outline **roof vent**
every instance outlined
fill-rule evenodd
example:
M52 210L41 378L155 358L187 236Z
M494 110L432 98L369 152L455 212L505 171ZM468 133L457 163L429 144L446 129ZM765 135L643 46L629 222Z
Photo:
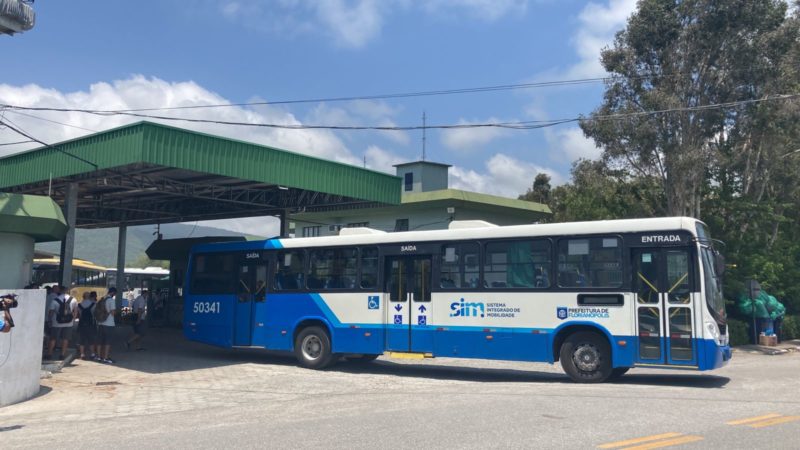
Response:
M482 228L497 227L497 225L492 223L481 220L465 220L461 221L453 221L449 224L448 229L451 230L465 229L478 228Z
M375 235L386 234L385 231L378 230L366 227L354 227L350 228L342 228L339 233L340 236L363 235Z

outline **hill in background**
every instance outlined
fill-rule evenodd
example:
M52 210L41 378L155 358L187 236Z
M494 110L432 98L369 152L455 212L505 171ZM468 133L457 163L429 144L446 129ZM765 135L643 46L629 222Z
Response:
M107 229L76 229L75 257L93 262L101 266L112 267L116 266L118 228L109 228ZM156 226L152 225L142 225L127 228L126 266L141 259L148 247L156 238L155 234ZM243 236L243 234L223 229L185 224L163 224L160 229L164 239L213 236ZM60 242L49 242L35 245L37 250L58 254L60 250Z

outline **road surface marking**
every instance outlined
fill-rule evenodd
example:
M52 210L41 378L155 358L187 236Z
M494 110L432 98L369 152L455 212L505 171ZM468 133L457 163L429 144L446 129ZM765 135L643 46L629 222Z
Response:
M750 427L754 428L758 428L785 423L800 420L800 416L785 416L777 418L749 424Z
M623 450L646 450L678 445L699 441L705 439L700 436L691 435L683 436L671 439L658 441L636 446L631 447L627 447Z
M727 422L728 425L739 425L751 423L774 418L782 416L776 413L771 413L765 415L743 419L736 420Z
M671 438L683 435L680 433L671 432L657 435L648 436L621 441L609 443L598 446L598 448L605 449L625 447L625 446L647 442L670 438Z

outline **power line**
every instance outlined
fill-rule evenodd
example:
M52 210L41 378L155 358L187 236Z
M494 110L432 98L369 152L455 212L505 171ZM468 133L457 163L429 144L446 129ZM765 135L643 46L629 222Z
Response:
M110 112L102 110L37 107L27 107L4 104L0 106L14 112L18 110L35 111L73 112L104 116L116 116L120 115L148 119L224 125L297 130L319 129L332 130L410 131L425 129L445 129L498 128L529 130L555 126L561 124L586 120L615 120L641 116L686 112L694 112L728 108L771 101L794 99L800 96L800 94L780 94L761 98L687 107L681 107L658 110L640 111L591 116L582 116L571 118L509 122L499 122L464 124L418 125L404 126L356 126L312 125L304 124L294 125L229 121L209 119L175 117L131 112Z
M34 115L20 112L15 110L6 110L15 114L16 114L35 119L56 124L86 131L96 133L99 131L95 130L86 128L70 124L49 119Z
M0 124L6 127L12 131L44 146L53 149L73 158L83 162L92 166L97 170L99 166L85 159L71 153L56 146L53 146L42 141L28 134L10 121L8 118L4 118L0 120Z

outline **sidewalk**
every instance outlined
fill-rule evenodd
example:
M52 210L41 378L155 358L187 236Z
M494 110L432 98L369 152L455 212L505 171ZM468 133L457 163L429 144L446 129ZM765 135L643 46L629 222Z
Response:
M781 342L776 346L766 346L749 344L735 347L732 349L737 352L745 352L753 354L775 355L784 354L792 352L800 352L800 339L795 339Z

